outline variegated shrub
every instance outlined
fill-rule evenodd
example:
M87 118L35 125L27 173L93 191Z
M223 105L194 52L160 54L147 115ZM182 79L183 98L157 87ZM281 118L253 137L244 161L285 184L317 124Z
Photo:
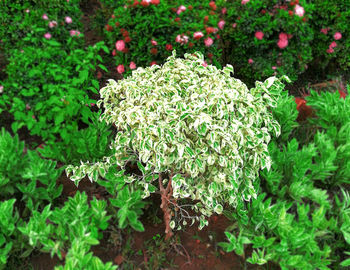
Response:
M125 181L142 187L144 199L158 189L162 195L162 206L168 234L175 226L179 229L189 221L200 220L200 229L207 224L206 218L215 212L221 214L224 205L235 206L239 200L249 201L251 197L256 197L258 183L255 181L261 168L270 168L270 159L267 146L270 140L270 135L279 136L280 126L269 111L269 107L274 107L284 85L277 78L272 77L263 82L257 82L255 88L249 90L243 82L230 76L233 71L232 66L228 65L222 71L211 65L203 65L204 60L201 54L186 54L184 59L176 58L174 53L163 66L154 65L150 67L134 70L131 76L118 82L111 80L100 92L102 98L97 104L104 107L104 112L101 118L108 123L116 126L119 130L111 147L115 153L98 163L85 163L78 167L68 166L67 171L73 181L78 181L87 174L91 180L97 180L100 174L103 177L110 167L116 165L121 168L125 168L126 162L132 162L138 165L143 176L132 175L125 177ZM180 203L180 199L190 199L194 202L189 206L198 213L200 217L191 217L187 210ZM171 213L170 208L177 210Z

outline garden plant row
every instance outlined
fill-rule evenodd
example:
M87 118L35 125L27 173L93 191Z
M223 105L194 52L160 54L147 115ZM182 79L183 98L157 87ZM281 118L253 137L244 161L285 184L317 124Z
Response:
M0 58L5 60L0 82L0 122L10 117L11 122L0 129L0 269L27 267L27 258L39 251L58 257L63 262L54 269L118 269L112 262L104 262L92 253L91 248L101 242L106 231L116 223L119 229L144 230L142 219L151 194L158 194L165 230L165 241L172 241L176 232L192 225L203 229L212 215L224 215L232 222L225 232L227 240L218 244L226 252L234 252L251 264L266 265L284 269L346 269L350 263L350 101L347 95L350 87L329 91L311 91L302 97L296 98L288 94L284 84L296 79L307 69L345 73L349 66L350 39L347 35L350 7L347 1L269 1L265 0L219 1L101 1L93 22L105 40L88 46L84 38L81 6L85 1L74 0L34 1L4 1L0 4L1 24L9 27L0 27ZM56 183L63 172L77 185L86 177L106 190L106 197L89 199L85 192L77 192L65 201L61 201L63 186ZM124 75L124 80L99 83L97 69L108 72L107 66L113 66L115 74ZM27 143L18 138L24 134L24 139L37 138Z

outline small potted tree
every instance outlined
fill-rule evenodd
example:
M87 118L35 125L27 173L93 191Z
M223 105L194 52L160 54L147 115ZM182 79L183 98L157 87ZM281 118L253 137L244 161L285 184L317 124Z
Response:
M116 126L119 130L111 147L114 151L113 155L105 157L102 161L95 163L85 163L78 167L68 166L66 172L76 183L87 174L91 181L103 177L111 167L125 168L126 162L134 162L142 172L141 176L131 175L126 178L129 185L134 185L142 190L144 199L156 191L161 194L161 208L164 214L166 240L171 237L174 229L180 229L189 222L199 221L200 229L209 223L206 219L214 213L221 214L225 205L235 207L239 201L247 201L257 196L257 176L260 169L270 167L270 159L267 146L272 133L277 137L280 132L280 127L268 108L276 106L276 101L284 87L278 78L272 77L263 82L257 82L255 88L249 90L246 85L239 80L232 77L233 67L229 65L221 70L213 66L205 64L203 57L200 53L186 54L184 59L176 58L175 51L162 66L155 65L150 67L134 70L131 76L120 81L109 80L108 85L100 90L101 98L97 105L105 109L100 119ZM185 200L193 203L183 204Z

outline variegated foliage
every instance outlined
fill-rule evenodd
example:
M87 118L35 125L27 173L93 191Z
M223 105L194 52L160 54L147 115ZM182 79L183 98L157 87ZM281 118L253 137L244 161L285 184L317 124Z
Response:
M120 130L111 146L115 153L97 164L85 163L78 167L68 166L67 171L73 181L78 181L88 173L91 180L96 180L99 175L103 176L110 166L117 165L123 169L127 161L137 162L143 176L125 176L125 181L142 186L144 191L144 199L157 189L158 173L172 173L173 198L189 198L195 201L192 208L200 213L200 228L206 224L204 217L215 213L222 213L224 203L235 206L239 200L247 200L258 195L256 179L260 169L269 168L271 162L267 148L271 134L278 136L281 128L268 109L275 106L283 87L282 82L273 76L264 82L257 82L255 88L249 90L241 81L230 76L234 68L228 64L222 71L211 65L203 67L203 56L199 53L185 55L185 59L176 58L174 53L163 66L154 65L150 67L134 70L131 76L118 82L110 79L107 86L100 90L102 99L98 102L98 106L104 105L104 112L101 118L109 124L113 124ZM163 181L168 182L169 177Z

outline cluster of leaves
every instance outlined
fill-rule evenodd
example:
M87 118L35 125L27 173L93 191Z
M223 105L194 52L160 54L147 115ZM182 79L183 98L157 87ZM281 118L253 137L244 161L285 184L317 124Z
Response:
M295 138L289 140L290 130L297 124L290 121L297 118L294 112L292 117L287 115L276 116L279 121L292 123L281 130L286 135L278 140L274 139L268 148L273 161L270 171L264 170L260 175L263 194L246 206L242 204L233 212L228 213L236 222L235 226L226 233L229 243L221 243L225 250L230 251L234 250L238 255L244 255L244 244L252 244L254 249L253 254L246 261L257 264L264 264L271 261L279 264L282 269L339 269L350 265L350 259L345 256L350 254L349 246L350 242L349 234L350 226L350 199L349 194L346 190L350 180L350 140L348 135L350 131L350 98L341 99L338 92L334 93L326 92L319 94L312 90L310 94L306 99L315 112L315 117L308 119L309 130L316 130L308 141L301 146ZM289 103L295 107L293 99L289 97Z
M0 268L6 265L7 258L13 259L13 257L19 256L22 258L27 256L33 251L17 228L24 220L28 219L32 211L40 210L44 208L48 203L55 204L62 191L62 185L57 188L56 181L61 174L63 169L56 169L56 163L50 160L43 160L36 152L25 149L24 143L18 140L18 135L13 137L2 128L0 135L0 188L1 186L0 198L1 202L0 207L1 222L0 220L0 245L1 249L0 260Z
M117 269L110 262L104 265L100 259L93 256L91 252L89 253L91 246L99 244L99 240L102 239L102 233L98 231L108 228L108 221L111 217L107 215L106 209L107 201L99 200L95 198L88 205L87 195L78 191L74 197L70 197L63 207L51 210L51 204L47 205L42 212L34 210L30 219L27 224L18 228L22 233L28 237L29 243L33 248L37 248L44 252L49 252L52 258L55 254L61 259L66 258L65 266L56 267L56 269L88 269L94 269L98 270L107 269Z
M204 16L209 15L211 9L208 3L204 3L199 1L152 1L148 3L144 1L119 0L117 1L101 1L107 11L114 10L113 14L108 13L103 15L109 19L104 26L104 33L106 42L114 55L114 62L117 66L122 64L129 75L131 72L129 63L134 62L137 66L144 67L149 66L153 63L162 64L170 55L174 48L179 56L197 51L201 52L208 57L208 63L213 63L218 67L222 67L219 63L221 54L219 49L221 30L217 27L220 17L220 13L210 16L207 21ZM125 49L121 51L116 50L116 43L119 39L125 42ZM195 32L202 32L204 36L196 40L193 36ZM213 44L209 46L205 46L204 40L208 38L212 39ZM184 38L183 44L175 41L178 35ZM181 6L187 9L178 13L178 11ZM152 44L152 40L157 43Z
M107 171L116 164L123 169L128 161L137 164L142 175L133 175L126 179L144 190L141 197L145 198L158 189L155 185L159 174L168 173L171 178L172 196L176 199L188 198L198 202L191 207L200 214L200 229L207 224L206 218L215 212L221 213L225 203L235 206L239 202L255 197L257 193L255 180L260 168L269 168L270 162L267 145L270 140L270 133L279 134L280 126L269 111L268 107L274 107L283 87L282 83L274 77L270 78L263 83L259 81L251 91L240 81L231 77L232 67L227 65L222 71L213 66L202 66L204 60L201 54L185 54L185 59L175 58L175 52L162 67L156 65L145 69L139 68L133 72L131 76L117 83L112 80L100 92L102 98L98 103L99 107L103 102L104 110L101 118L109 124L114 124L119 130L111 147L115 151L113 155L104 157L101 162L87 162L79 166L68 166L65 171L76 183L87 174L94 181L98 180L100 174L103 178Z

